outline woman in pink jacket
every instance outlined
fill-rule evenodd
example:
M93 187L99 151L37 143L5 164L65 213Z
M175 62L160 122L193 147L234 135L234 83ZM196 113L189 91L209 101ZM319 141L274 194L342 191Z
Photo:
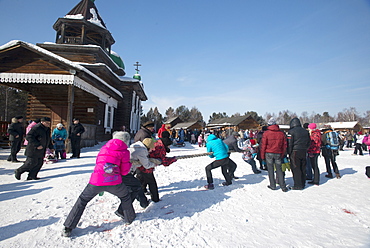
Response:
M65 228L63 229L62 236L69 237L71 234L72 229L76 228L79 221L88 202L94 198L98 194L106 191L120 198L121 203L115 214L124 219L126 224L130 224L135 219L136 215L132 205L132 203L128 189L122 182L122 175L127 175L131 168L130 157L130 153L127 149L127 145L120 139L115 137L122 137L119 132L115 132L112 139L107 142L101 149L96 159L96 164L93 172L91 175L89 183L80 195L64 223Z

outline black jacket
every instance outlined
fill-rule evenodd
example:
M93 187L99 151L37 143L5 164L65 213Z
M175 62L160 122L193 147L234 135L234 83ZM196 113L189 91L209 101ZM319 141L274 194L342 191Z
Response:
M13 118L11 123L8 128L9 137L9 141L20 140L24 139L23 138L24 132L24 127L22 123L18 122L18 120L14 118ZM15 137L18 136L18 138Z
M51 142L51 137L50 128L46 127L40 123L39 123L33 127L28 133L26 136L28 143L25 151L25 155L29 157L40 158L44 157L45 156L46 148L53 149L53 146ZM41 149L37 149L40 145L44 148Z
M86 132L85 131L85 130L82 124L80 123L76 123L78 124L72 124L69 128L69 134L68 138L71 139L81 138L82 133ZM79 132L80 136L77 135Z
M240 149L237 144L237 140L234 135L230 135L229 137L222 141L227 145L228 145L230 151L242 152L243 150Z
M299 119L297 118L293 118L290 122L290 129L288 132L288 153L291 154L293 150L306 150L309 148L310 144L310 136L308 131L302 127Z

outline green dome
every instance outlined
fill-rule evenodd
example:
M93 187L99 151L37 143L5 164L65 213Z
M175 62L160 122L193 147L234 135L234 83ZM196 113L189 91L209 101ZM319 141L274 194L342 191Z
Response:
M135 74L134 74L133 78L138 80L141 81L141 75L137 73Z
M111 52L110 56L113 61L120 67L123 69L125 69L125 66L123 61L120 56L116 53L112 51Z

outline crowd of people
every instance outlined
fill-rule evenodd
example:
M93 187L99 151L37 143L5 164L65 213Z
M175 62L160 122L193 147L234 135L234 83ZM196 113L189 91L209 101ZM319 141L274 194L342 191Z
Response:
M230 157L230 152L236 152L241 153L242 159L251 166L253 173L258 174L267 169L269 181L268 189L275 190L279 188L284 192L291 190L303 190L307 184L320 185L320 173L318 165L318 158L321 153L324 158L326 166L326 178L342 178L336 161L336 157L346 144L349 149L355 143L354 154L363 155L363 150L367 150L370 143L368 136L358 132L354 134L350 132L344 133L334 131L331 127L326 125L320 130L315 123L306 123L302 125L298 118L293 118L290 122L290 128L286 133L280 129L274 118L270 118L266 126L262 126L259 130L235 130L231 128L222 130L171 130L169 124L163 124L155 137L154 122L145 122L135 135L131 145L131 136L128 132L120 131L114 132L111 138L100 150L97 156L95 166L87 185L78 198L64 223L62 235L68 237L77 225L83 213L86 206L96 195L108 192L116 196L122 201L115 213L128 225L135 219L136 215L132 205L133 201L138 200L141 207L146 208L150 201L155 202L160 201L158 188L154 173L155 167L160 165L167 166L177 161L176 157L167 156L176 139L187 141L193 145L206 146L207 154L215 160L205 166L205 171L207 183L204 187L209 190L214 189L212 170L220 167L225 180L221 185L226 186L233 184L233 180L238 179L234 174L238 166ZM14 171L15 179L20 180L23 172L29 172L27 180L39 180L38 174L43 164L45 155L48 149L56 154L57 158L66 159L65 143L68 138L71 142L72 154L71 158L80 158L80 149L81 136L85 130L77 118L73 119L73 123L69 128L68 132L61 123L57 124L55 129L51 132L51 119L46 117L30 122L24 133L23 116L18 116L13 119L8 131L11 137L11 153L7 160L11 162L18 162L17 156L25 134L25 149L26 161ZM288 187L285 182L285 170L291 170L294 183L293 187ZM145 196L150 194L150 200ZM258 170L256 159L259 163Z

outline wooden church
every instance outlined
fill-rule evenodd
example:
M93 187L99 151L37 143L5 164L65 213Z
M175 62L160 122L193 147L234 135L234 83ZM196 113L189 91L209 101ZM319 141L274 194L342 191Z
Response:
M65 16L57 20L53 26L56 32L55 43L32 44L22 41L12 41L0 47L0 84L28 92L27 120L32 120L46 116L52 118L52 129L60 122L68 128L74 118L79 118L87 131L82 138L82 146L92 146L98 142L110 139L112 131L125 129L134 134L140 127L141 102L147 100L141 81L135 78L125 77L125 69L122 59L112 51L111 46L116 43L98 12L93 0L82 0Z

